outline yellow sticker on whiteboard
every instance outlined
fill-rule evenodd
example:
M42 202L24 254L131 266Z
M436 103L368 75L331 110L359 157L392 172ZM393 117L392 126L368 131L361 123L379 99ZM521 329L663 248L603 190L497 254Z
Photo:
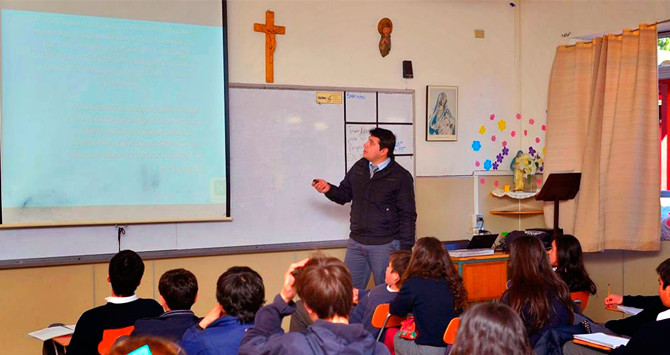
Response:
M340 92L335 93L325 92L317 92L317 97L316 99L317 103L322 104L342 104L342 100L343 94Z

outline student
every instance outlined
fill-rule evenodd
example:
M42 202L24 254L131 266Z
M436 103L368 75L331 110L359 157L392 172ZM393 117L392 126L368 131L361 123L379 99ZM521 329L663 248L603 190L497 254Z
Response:
M220 276L217 282L216 296L218 303L200 322L187 330L182 338L181 345L189 355L232 355L237 354L241 339L245 333L253 324L255 314L265 301L264 296L265 292L262 278L257 272L248 267L236 266L229 269Z
M551 265L556 268L556 272L559 276L567 285L570 292L575 292L586 291L594 295L597 291L596 284L592 281L584 267L583 261L582 250L579 240L571 235L563 235L555 238L552 242L549 253Z
M365 290L361 290L359 294L359 304L352 310L349 321L351 323L361 323L375 338L378 336L380 329L374 327L371 323L373 315L377 306L386 303L390 303L396 296L400 289L399 286L400 277L405 271L411 257L411 251L394 251L389 256L389 263L386 269L385 276L385 283L376 287L369 291Z
M468 355L472 354L483 355L532 355L533 351L529 344L524 325L520 318L509 306L498 303L481 303L466 311L462 318L450 355Z
M574 316L573 311L573 303L567 286L552 269L546 252L541 242L537 237L524 235L513 240L510 246L510 257L508 265L508 273L510 278L508 290L503 294L502 303L507 304L519 314L525 325L531 346L535 346L540 337L549 329L572 324Z
M662 262L656 269L658 276L658 294L662 304L666 307L665 311L658 313L656 320L648 323L640 327L634 334L626 346L622 346L611 351L611 355L663 354L668 354L670 347L670 308L670 276L670 258ZM565 345L563 349L566 354L595 354L600 352L595 350L574 344L570 342Z
M177 344L164 338L152 336L133 336L121 338L114 343L108 355L186 355L186 352ZM148 347L148 351L141 351L142 347ZM140 349L137 353L133 352Z
M404 316L411 312L414 316L415 324L418 335L415 340L408 340L399 337L400 331L395 335L394 342L395 352L399 354L444 354L447 346L443 340L444 333L451 320L456 317L467 307L467 293L463 285L462 280L451 260L442 242L433 237L426 237L418 240L413 249L412 255L407 268L401 277L401 288L398 294L390 304L390 314Z
M609 294L605 300L605 305L609 307L620 305L644 309L636 315L617 320L611 320L605 323L605 327L620 335L632 336L635 333L643 326L648 323L656 321L657 316L662 312L669 309L664 304L659 296L624 296L613 294Z
M240 355L276 354L388 354L388 350L383 344L376 342L370 333L365 330L361 324L349 324L348 319L353 301L353 290L351 274L344 264L336 258L317 255L291 264L285 274L282 289L271 304L265 306L257 313L254 326L248 329L242 340L239 351ZM281 326L282 318L294 312L295 308L294 298L296 294L300 296L309 315L315 321L303 332L291 332L284 334Z
M160 295L160 302L166 312L160 316L155 318L148 318L140 319L135 322L135 328L132 335L153 335L162 337L173 341L177 341L181 339L185 331L200 320L190 309L196 300L197 296L198 288L197 280L194 274L187 270L183 269L174 269L166 272L160 278L158 287Z
M122 328L134 325L135 321L140 318L154 317L164 313L162 308L154 299L140 299L135 294L135 290L139 285L144 272L144 264L140 256L131 250L125 250L116 254L110 261L107 280L111 283L112 292L106 304L84 312L77 322L75 330L67 350L68 355L76 355L81 354L85 355L98 354L98 345L102 339L104 330Z

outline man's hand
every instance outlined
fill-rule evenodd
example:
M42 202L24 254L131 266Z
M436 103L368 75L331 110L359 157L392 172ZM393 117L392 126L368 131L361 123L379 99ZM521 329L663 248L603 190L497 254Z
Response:
M292 301L296 294L295 288L294 286L295 282L295 278L292 273L297 269L304 267L309 260L309 257L304 259L290 265L284 276L284 281L282 289L280 292L280 295L284 301L288 304Z
M606 306L614 306L621 305L623 301L623 296L614 294L611 294L607 296L604 301Z
M353 288L353 304L355 305L359 303L359 289L357 288Z
M324 180L320 179L314 179L312 182L312 186L320 193L327 193L330 189L331 187L329 183Z
M225 313L222 308L220 304L217 303L207 314L200 322L199 325L202 329L204 329L217 319L224 315Z

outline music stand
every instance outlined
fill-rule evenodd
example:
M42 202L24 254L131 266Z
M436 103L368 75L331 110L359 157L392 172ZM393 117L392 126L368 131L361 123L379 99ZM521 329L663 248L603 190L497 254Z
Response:
M541 201L554 201L554 237L557 237L559 233L559 201L564 201L574 199L579 190L581 178L581 173L550 173L540 192L536 195L535 199Z

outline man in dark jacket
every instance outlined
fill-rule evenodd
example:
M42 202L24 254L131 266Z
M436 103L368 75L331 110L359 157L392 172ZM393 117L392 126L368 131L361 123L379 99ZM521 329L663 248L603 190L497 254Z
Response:
M345 265L335 257L318 256L291 264L285 275L282 289L272 303L260 309L256 314L254 325L246 331L239 348L239 355L280 354L301 355L299 354L359 354L363 355L390 354L386 346L379 342L360 324L349 324L348 319L353 301L353 292L351 275ZM281 327L282 317L294 313L295 307L293 300L296 294L300 295L308 315L315 322L303 332L291 332L284 334Z
M315 179L312 184L317 191L324 194L329 199L339 204L352 202L350 217L350 236L345 257L345 263L352 273L354 287L365 290L371 271L376 285L383 283L390 252L398 250L410 250L415 240L416 207L412 175L394 160L395 136L391 131L379 128L371 129L369 139L364 145L363 158L355 163L338 186L333 185L321 179Z

